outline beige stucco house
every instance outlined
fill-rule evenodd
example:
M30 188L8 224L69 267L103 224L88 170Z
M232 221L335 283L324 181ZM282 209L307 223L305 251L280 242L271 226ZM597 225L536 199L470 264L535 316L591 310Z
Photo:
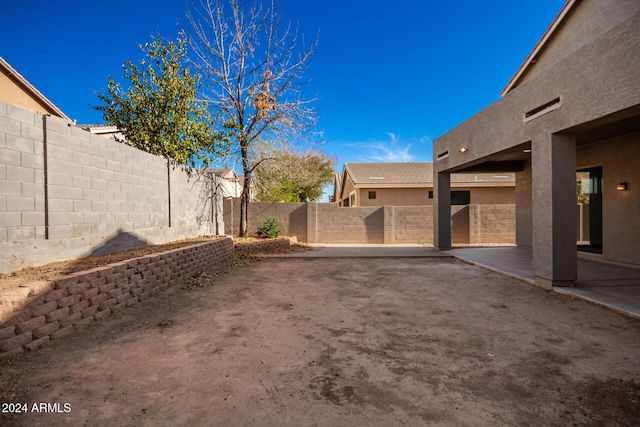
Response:
M0 56L0 102L4 102L21 108L31 112L44 115L48 114L62 118L66 120L71 121L67 116L14 69Z
M433 204L433 164L429 162L399 162L395 163L345 163L341 174L336 174L334 185L334 201L344 207L367 206L429 206ZM471 174L453 175L451 189L452 204L458 205L479 204L515 204L515 177L513 173L477 173Z
M572 285L577 277L578 248L589 250L602 260L638 266L640 262L640 3L636 0L568 0L504 89L500 99L434 141L434 242L437 249L446 250L451 246L450 210L453 174L486 172L497 173L516 172L516 244L532 249L534 275L538 283L545 286ZM578 202L589 205L589 239L581 248L577 247Z

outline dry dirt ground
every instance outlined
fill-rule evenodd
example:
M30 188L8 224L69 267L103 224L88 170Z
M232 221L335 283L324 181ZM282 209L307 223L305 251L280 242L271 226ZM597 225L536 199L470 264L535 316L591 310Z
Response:
M573 299L452 259L385 258L353 259L272 258L256 262L233 260L222 268L202 275L183 289L171 289L37 352L0 364L0 403L27 404L27 413L0 414L0 425L33 426L79 425L96 426L301 426L383 426L402 425L485 426L507 425L584 426L640 425L640 321L577 299ZM44 407L58 412L35 412Z

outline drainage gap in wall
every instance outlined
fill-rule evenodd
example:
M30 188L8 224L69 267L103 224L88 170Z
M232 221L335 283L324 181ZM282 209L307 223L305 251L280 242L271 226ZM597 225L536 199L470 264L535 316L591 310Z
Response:
M557 97L551 101L537 107L525 113L523 120L527 122L541 116L554 110L561 106L561 98Z

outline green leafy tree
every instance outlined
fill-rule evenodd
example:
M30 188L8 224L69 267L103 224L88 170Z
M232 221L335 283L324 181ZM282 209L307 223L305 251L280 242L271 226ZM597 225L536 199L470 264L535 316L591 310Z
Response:
M241 162L244 179L240 212L240 236L247 236L247 217L253 171L266 159L262 155L265 147L286 145L288 141L297 141L309 136L317 118L311 104L316 100L304 97L305 81L302 76L313 56L317 40L306 48L295 27L281 24L280 17L273 6L264 8L255 1L229 0L202 0L186 14L190 24L190 44L193 55L193 62L203 77L207 98L213 110L221 120L233 146L232 153Z
M332 181L334 176L334 159L327 156L323 153L310 150L301 155L287 150L280 150L270 159L260 164L256 171L256 187L257 191L256 198L261 201L268 202L303 202L317 200L322 196L324 186Z
M150 42L139 46L147 55L136 64L128 60L123 64L124 74L123 79L130 83L126 90L110 76L106 94L96 94L104 104L93 108L103 113L103 117L109 124L117 127L125 138L117 140L156 155L162 156L171 161L189 166L207 166L212 156L225 154L228 148L222 134L215 132L207 104L195 97L200 84L200 76L192 74L188 68L184 66L187 42L183 37L175 41L166 41L157 36Z

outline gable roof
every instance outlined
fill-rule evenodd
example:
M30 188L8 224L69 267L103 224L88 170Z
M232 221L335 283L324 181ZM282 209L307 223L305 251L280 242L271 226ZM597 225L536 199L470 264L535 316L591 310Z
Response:
M4 74L37 102L47 109L49 113L57 116L66 120L71 121L71 119L67 116L31 84L7 62L0 56L0 71Z
M517 86L523 77L536 62L541 53L547 46L558 30L563 24L566 18L574 7L581 0L567 0L547 29L515 73L502 91L501 96L505 95Z
M400 162L396 163L345 163L344 168L354 185L365 184L425 184L433 181L433 174L432 163L424 162Z
M342 174L336 174L334 182L334 193L336 201L343 198L346 183L349 179L355 188L431 188L433 184L433 162L398 162L396 163L344 163ZM515 187L515 173L496 174L488 173L459 173L451 175L451 188L483 187Z
M433 183L433 162L399 162L395 163L344 163L344 170L355 187L374 186L394 187L398 188L405 187L431 187ZM451 175L451 184L475 184L475 186L488 186L515 185L515 175L511 173L498 174L486 173L459 173Z

